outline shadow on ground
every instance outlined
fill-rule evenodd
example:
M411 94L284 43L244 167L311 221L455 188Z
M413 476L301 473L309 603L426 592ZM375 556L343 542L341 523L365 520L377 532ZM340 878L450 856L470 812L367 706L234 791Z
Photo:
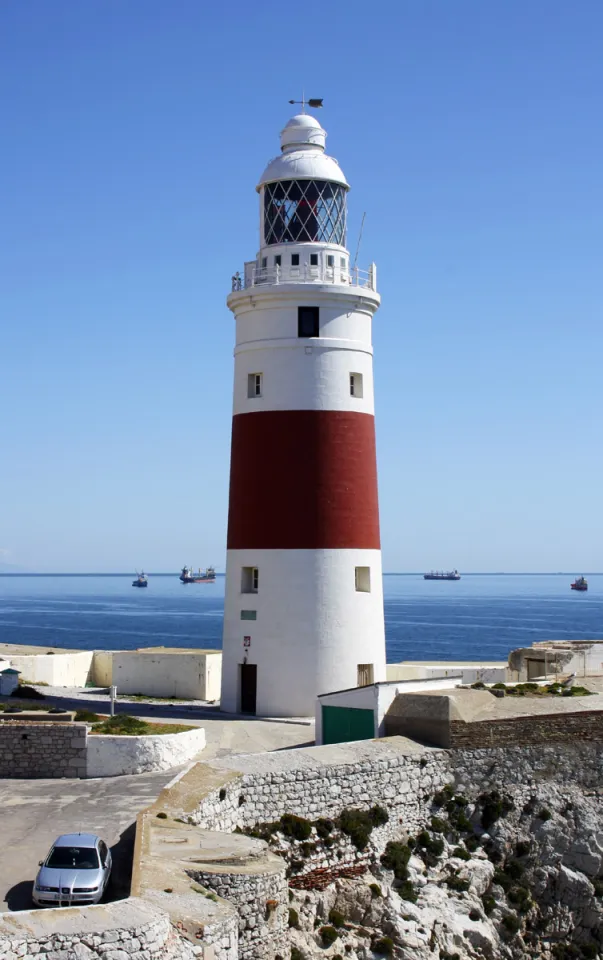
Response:
M19 882L6 892L5 900L9 911L13 911L28 910L33 908L32 896L33 886L33 880Z

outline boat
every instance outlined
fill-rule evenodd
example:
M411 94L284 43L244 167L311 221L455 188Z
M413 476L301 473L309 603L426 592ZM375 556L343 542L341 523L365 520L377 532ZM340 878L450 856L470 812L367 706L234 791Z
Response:
M446 572L442 571L432 571L429 573L424 573L424 580L440 580L457 581L461 579L461 575L455 570Z
M143 571L137 575L136 579L132 581L132 587L146 588L148 585L148 580Z
M577 578L571 585L571 589L577 591L584 592L588 590L588 583L585 577L583 576Z
M179 579L183 583L214 583L216 578L215 569L210 566L203 570L200 569L195 573L192 567L183 566Z

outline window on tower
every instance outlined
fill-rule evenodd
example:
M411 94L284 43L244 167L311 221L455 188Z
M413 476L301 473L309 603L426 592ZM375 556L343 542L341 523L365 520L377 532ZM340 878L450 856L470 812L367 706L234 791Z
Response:
M313 266L318 266L318 254L311 254L310 257L310 265Z
M275 267L280 267L281 265L281 259L282 261L281 255L275 255L274 259L274 263Z
M298 337L305 338L319 337L319 308L312 306L300 306L298 309Z
M355 588L357 592L371 592L370 577L370 567L355 567Z
M242 572L241 593L257 593L259 584L259 571L257 567L243 567Z
M299 254L292 254L291 257L291 265L294 266L299 266L300 261Z
M344 186L327 181L311 180L285 180L267 184L264 189L264 229L266 245L291 242L325 242L344 246L346 227L346 190Z
M327 267L329 268L333 268L334 266L334 261L335 259L333 255L327 255Z
M248 375L248 398L258 398L262 396L263 375L260 373L252 373Z
M357 398L363 398L363 377L361 373L351 373L349 378L350 380L350 396Z

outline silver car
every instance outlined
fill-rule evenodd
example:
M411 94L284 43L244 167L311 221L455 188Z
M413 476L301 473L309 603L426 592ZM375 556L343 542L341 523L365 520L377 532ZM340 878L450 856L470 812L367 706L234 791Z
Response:
M96 835L84 833L60 835L53 845L46 859L40 862L40 868L35 881L32 895L35 906L71 906L100 903L110 877L112 862L111 854L105 842Z

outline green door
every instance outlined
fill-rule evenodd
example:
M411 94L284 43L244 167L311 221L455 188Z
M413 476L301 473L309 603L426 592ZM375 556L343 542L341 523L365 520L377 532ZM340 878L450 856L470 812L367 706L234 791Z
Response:
M322 705L322 728L323 744L328 744L370 739L374 738L374 715L372 710L330 706Z

